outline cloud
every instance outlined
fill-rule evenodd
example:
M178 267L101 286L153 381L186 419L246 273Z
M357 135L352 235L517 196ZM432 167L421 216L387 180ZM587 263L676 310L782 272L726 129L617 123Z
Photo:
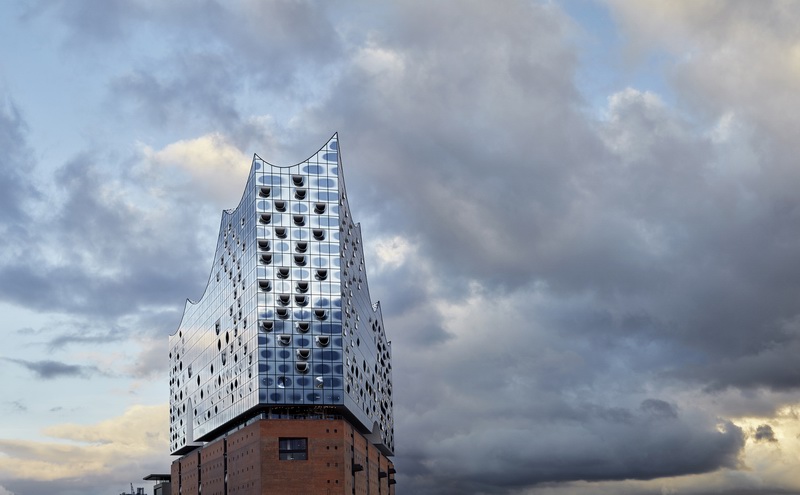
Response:
M654 6L612 1L607 4L630 37L630 50L664 51L668 95L625 79L609 93L605 108L590 108L574 85L582 59L572 41L578 27L553 3L508 2L503 9L478 1L436 3L411 1L353 14L350 3L321 9L304 2L214 4L203 10L190 3L108 5L89 16L86 2L41 4L29 23L57 17L67 30L67 51L89 48L130 62L101 77L120 122L148 122L152 129L170 130L128 152L92 147L54 166L51 198L38 202L26 178L16 173L0 174L0 192L9 191L9 211L30 211L25 227L8 220L11 229L47 231L47 243L20 242L15 263L0 264L0 298L44 313L70 315L69 324L41 337L52 347L123 342L137 346L137 362L124 370L146 380L163 368L159 337L176 327L183 298L198 299L208 275L220 207L235 207L253 150L271 162L277 153L299 161L338 129L353 215L363 222L372 295L381 300L393 353L398 479L412 493L624 493L797 492L794 418L780 406L797 403L800 379L793 364L800 344L797 171L794 30L798 13L788 3L688 2ZM24 121L14 106L0 114L0 132L16 157L29 157ZM57 434L85 444L81 455L106 445L114 431L72 429ZM20 472L52 472L34 444L2 444L28 456ZM155 33L161 51L124 57L142 34ZM762 425L769 425L777 442L755 439Z
M125 371L132 376L139 379L147 379L162 380L169 370L168 347L168 342L162 337L148 339L142 339L138 340L140 348L133 361Z
M611 11L631 39L631 48L663 50L676 60L669 70L675 88L684 99L716 116L734 108L757 127L761 138L791 146L798 127L798 103L794 95L800 76L794 26L794 22L800 14L800 8L792 2L779 1L759 4L743 1L721 3L710 0L671 3L667 5L646 6L631 2L608 0Z
M250 169L252 159L243 153L219 133L216 133L189 140L184 140L173 143L157 151L145 146L143 150L146 159L159 166L175 167L184 171L192 178L192 184L196 194L216 199L219 203L226 204L228 208L235 206L235 201L242 195L243 181Z
M63 490L89 486L100 478L123 481L145 464L152 465L155 459L167 463L168 427L168 406L164 404L155 406L134 405L129 408L121 415L92 425L60 424L45 429L44 434L56 438L57 442L0 439L0 471L4 476L6 486L13 486L21 480L44 481L60 480Z
M698 389L717 395L728 386L748 394L765 388L786 391L789 401L800 385L786 358L797 343L795 294L798 286L796 247L800 234L792 220L798 201L780 192L795 174L768 161L769 153L746 115L735 106L723 121L674 108L662 95L629 86L611 94L599 120L587 119L573 84L575 54L565 42L571 28L555 8L515 4L502 11L467 2L459 5L460 16L447 22L451 29L438 29L446 10L412 3L395 6L392 26L368 32L323 104L312 106L295 124L305 137L332 126L339 130L352 209L365 225L365 237L404 238L395 251L375 247L378 270L370 272L371 291L382 300L396 365L398 465L405 466L404 481L417 493L456 491L509 493L547 481L669 477L728 469L737 471L745 442L742 430L725 419L727 410L708 401L694 407L685 392ZM689 464L669 441L708 438ZM572 462L546 463L539 449ZM488 455L503 455L501 466L486 462ZM660 429L641 426L657 421Z
M244 0L222 4L207 4L203 10L186 1L159 4L145 1L127 3L121 8L107 8L94 13L92 17L110 18L104 24L118 27L112 37L104 30L85 27L88 17L82 14L91 3L63 4L54 9L71 34L72 45L125 54L131 59L130 65L112 77L108 97L122 115L146 118L149 125L161 127L185 125L187 121L208 123L242 133L251 128L246 117L252 110L243 106L236 94L252 90L262 93L265 98L290 100L287 96L306 101L314 96L316 89L309 81L335 74L333 67L341 52L343 41L325 7L307 2L257 2ZM154 32L171 33L162 40L173 48L156 56L146 56L128 51L128 44L142 28Z
M20 400L13 401L7 401L3 403L8 406L7 409L11 412L20 413L24 413L28 411L28 407L25 403Z
M645 399L640 406L641 411L657 418L677 418L678 414L674 407L665 401L657 399Z
M47 229L47 242L39 242L41 236L22 239L17 245L25 254L0 264L0 299L26 307L49 312L62 311L73 317L69 325L76 332L64 332L63 339L85 342L118 338L120 329L137 323L123 318L163 318L165 301L183 301L191 290L191 285L202 287L207 275L204 263L197 247L216 227L219 211L186 191L171 171L154 169L141 155L128 156L131 165L120 175L101 165L107 158L87 152L79 154L60 166L52 176L55 183L50 201L59 203L59 208L39 208L45 205L36 203L36 210L49 212L28 221L31 229ZM77 315L91 316L88 320L75 321ZM93 329L106 326L98 331L85 332L87 326Z
M756 441L777 442L774 432L771 426L767 424L763 424L758 426L755 431L754 438Z
M3 152L0 168L0 234L10 239L25 240L28 236L26 224L29 218L28 205L41 197L38 191L32 184L26 174L33 166L33 152L27 144L27 135L28 127L18 107L4 91L0 90L0 148ZM19 254L17 250L11 247L3 258Z
M74 365L52 360L31 361L4 357L0 359L20 365L32 372L38 378L48 380L63 378L82 378L86 379L93 375L101 374L100 370L94 366Z

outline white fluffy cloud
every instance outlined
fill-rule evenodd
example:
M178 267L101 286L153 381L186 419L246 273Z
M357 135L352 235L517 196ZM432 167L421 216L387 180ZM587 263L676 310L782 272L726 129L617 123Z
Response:
M221 133L212 133L197 138L178 141L170 144L159 150L155 150L146 145L142 148L145 158L160 166L174 167L188 174L191 179L195 193L212 197L227 208L233 207L241 194L244 180L250 168L252 156L248 157Z

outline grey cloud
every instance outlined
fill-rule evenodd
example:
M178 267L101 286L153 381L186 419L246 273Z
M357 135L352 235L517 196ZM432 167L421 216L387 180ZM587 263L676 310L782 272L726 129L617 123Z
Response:
M665 401L657 399L647 399L641 402L640 410L654 417L665 418L677 418L678 414L674 407Z
M670 76L672 89L698 114L706 118L714 118L730 112L752 124L760 139L771 142L769 148L778 145L792 149L796 147L795 137L800 127L796 94L796 78L791 67L796 20L800 14L800 9L794 2L780 1L761 3L742 1L724 2L704 1L681 5L651 8L632 2L610 0L611 12L619 21L620 26L630 37L633 50L646 46L663 49L676 59L671 64ZM693 57L684 57L686 50L692 50ZM798 179L795 171L792 184ZM773 158L781 161L780 155Z
M52 360L30 361L26 360L3 357L3 360L17 364L27 369L31 372L38 378L48 380L62 378L88 378L93 375L101 374L100 370L94 366L74 365Z
M16 400L12 401L8 401L4 402L7 410L16 413L24 413L28 411L28 407L25 403L20 400Z
M256 108L242 107L235 95L244 89L259 92L264 101L288 100L287 96L304 101L314 94L307 81L329 73L340 55L342 40L321 6L307 2L276 2L210 3L207 9L199 9L191 2L172 3L149 12L147 22L179 34L173 38L173 50L158 60L146 59L135 62L133 70L116 76L110 86L109 101L130 110L134 116L145 116L152 125L184 125L188 122L209 122L216 128L222 127L241 137L254 131L247 117L270 112L268 107L259 112Z
M73 47L84 47L89 43L105 43L117 41L125 38L131 34L133 24L142 20L147 11L141 3L119 0L110 0L98 3L89 0L67 1L57 1L43 0L26 4L20 11L20 18L26 22L33 22L44 16L54 16L70 27L68 44Z
M725 357L709 362L688 365L671 373L673 376L706 384L706 390L716 392L730 387L749 388L756 388L763 386L780 391L788 391L796 389L800 380L800 371L793 364L793 359L800 348L800 342L792 340L786 342L782 345L767 344L751 353Z
M30 244L25 256L10 264L0 265L0 297L27 307L48 310L62 309L74 315L91 315L112 319L136 313L146 307L160 307L167 301L181 301L204 286L212 254L204 256L199 253L196 240L204 231L196 226L201 217L195 213L203 208L190 197L182 198L178 190L174 196L176 203L164 202L164 214L159 217L163 223L155 224L148 220L148 210L124 199L126 194L135 195L143 192L124 187L118 178L102 171L95 165L103 159L88 154L78 156L63 166L54 177L63 195L63 204L56 212L34 224L53 246L58 246L62 262L50 260L35 244ZM119 184L119 194L103 194L112 184ZM95 339L96 335L75 336L72 340ZM215 211L208 225L208 230L215 229Z
M145 116L150 124L161 125L175 124L176 120L205 118L211 118L224 128L239 124L241 118L235 106L232 95L240 88L240 77L229 68L225 54L202 52L184 53L166 65L171 72L166 73L155 71L150 67L144 67L118 77L112 84L110 98L132 107L134 113ZM209 67L216 67L210 71Z
M447 16L447 5L423 6L408 2L394 9L393 25L377 30L344 70L328 101L309 110L288 146L304 147L310 134L325 135L332 125L339 131L354 216L377 215L376 227L386 234L405 236L418 245L419 253L401 273L426 281L448 281L440 290L422 291L412 282L377 282L394 352L398 413L398 464L414 492L506 492L549 480L647 478L713 471L723 466L735 468L744 441L741 431L729 423L724 435L716 431L716 418L726 410L694 408L670 396L677 390L738 388L796 390L800 381L778 348L791 355L796 337L798 275L796 200L772 193L774 180L751 180L726 167L731 156L747 156L768 167L766 146L745 134L728 144L698 126L697 116L678 113L654 95L630 89L616 94L602 119L593 121L580 111L583 103L573 88L574 54L564 42L568 29L556 10L514 3L502 11L477 3L459 3L459 17ZM533 426L566 416L608 441L593 458L592 441L570 431L547 444L547 434L530 425L506 427L526 410ZM430 341L420 322L405 316L475 300L463 322L451 322L454 309L435 320L450 338ZM503 441L517 442L493 473L485 461ZM537 456L544 443L572 461L556 466ZM691 443L707 438L706 448L690 455L671 442ZM596 390L587 407L572 398ZM658 398L637 397L642 389L654 390ZM779 167L764 173L783 176Z
M270 105L262 106L261 102L308 101L316 96L316 88L307 81L336 76L334 66L341 56L344 42L327 5L304 1L230 2L205 2L200 9L194 1L179 1L164 3L142 1L97 3L87 0L72 2L42 2L26 7L21 17L26 23L56 22L65 30L64 47L66 53L79 59L89 52L101 57L129 60L127 68L110 75L105 108L120 121L143 121L151 126L174 129L180 127L194 130L222 127L242 138L253 133L261 140L265 137L252 123L250 116L271 113ZM163 53L140 52L139 45L144 32L171 48ZM258 94L256 107L246 104L236 95L245 92Z
M737 468L745 435L723 417L774 408L800 386L796 368L799 272L795 156L793 149L776 146L755 123L727 141L711 135L706 118L690 109L677 111L654 96L633 89L617 92L600 120L590 117L574 85L578 57L569 43L570 23L554 5L510 1L502 10L482 2L402 2L387 8L393 22L366 14L355 27L325 11L310 15L314 36L300 39L288 28L295 16L309 14L310 4L296 3L272 14L268 4L251 16L269 29L247 24L232 6L194 12L184 4L118 21L169 26L185 36L158 61L138 60L109 82L110 98L135 114L194 135L226 127L242 146L269 131L286 136L272 146L299 159L338 129L354 216L369 219L365 239L381 234L406 237L418 250L402 266L369 276L374 296L380 297L393 349L399 486L411 493L512 493L573 480L648 479ZM207 277L218 212L182 189L171 190L158 226L143 211L101 193L108 183L142 181L144 177L104 174L103 157L88 153L65 164L57 177L65 206L47 226L49 237L60 244L69 265L49 265L32 252L30 263L0 269L0 295L8 301L112 322L128 314L153 334L176 328L183 298L198 298ZM321 102L310 97L301 83L288 96L309 106L294 122L257 130L242 127L247 114L269 114L276 92L310 74L331 76ZM60 346L114 337L132 327L120 324L82 336L71 330L52 337ZM268 104L247 109L230 92L246 84L258 87ZM787 393L766 406L758 393L767 389ZM732 390L745 392L736 406L719 400ZM704 389L710 396L700 405L685 397ZM99 32L91 36L124 45L124 39ZM92 263L111 268L110 275L91 271ZM355 51L344 55L342 32ZM191 26L212 41L200 44ZM148 365L130 371L148 377ZM146 177L148 187L164 177ZM154 370L164 366L151 354ZM272 149L254 149L269 158Z
M457 435L445 437L435 432L421 445L398 457L398 462L419 455L425 455L426 461L406 475L417 493L503 493L548 482L574 480L651 479L661 477L712 471L721 467L736 468L740 451L744 443L744 434L734 425L726 423L724 433L717 432L713 424L698 425L676 421L652 421L649 415L616 411L610 415L598 414L580 421L561 420L552 418L546 421L532 419L526 423L509 423L508 418L496 417L496 424L475 423Z
M0 157L0 232L11 239L26 238L27 232L24 227L29 216L27 206L31 201L40 197L38 192L27 179L27 174L32 171L34 164L32 159L33 153L27 144L27 126L17 106L11 101L9 97L0 92L0 149L2 153Z
M405 3L398 9L396 23L375 37L374 46L367 45L336 87L328 104L315 110L306 120L312 129L319 123L336 126L342 136L351 197L370 198L388 226L422 242L424 251L455 277L478 278L487 283L515 287L534 278L542 267L528 262L540 246L529 240L547 236L555 216L565 205L552 203L559 198L569 197L571 169L562 164L580 167L593 155L602 154L602 148L575 107L581 103L570 82L575 55L556 41L566 28L554 11L515 2L500 10L478 3L461 4L459 16L452 16L448 4L424 5Z
M405 328L403 337L398 345L414 347L425 347L448 341L452 336L444 327L443 317L435 304L437 300L437 285L432 283L428 277L424 276L425 269L415 262L408 262L391 270L387 269L378 277L373 276L370 282L370 294L377 298L382 294L390 294L391 315L385 316L387 327Z
M754 436L755 441L777 442L778 441L771 426L768 424L764 424L758 426L755 431Z
M86 334L80 331L76 332L62 332L48 340L47 347L51 350L61 349L69 345L76 344L103 344L122 341L129 336L120 332L120 328L107 331L103 331L96 333Z

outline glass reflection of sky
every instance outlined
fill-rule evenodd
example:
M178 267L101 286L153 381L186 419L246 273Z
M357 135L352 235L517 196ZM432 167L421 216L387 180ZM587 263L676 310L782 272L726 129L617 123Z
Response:
M252 411L273 406L319 406L348 410L366 432L374 432L386 454L393 450L393 429L390 348L383 330L380 306L371 302L367 286L359 224L352 222L341 172L336 135L323 148L305 162L289 167L276 167L255 156L244 194L237 209L223 212L214 264L205 293L199 303L187 302L179 330L170 337L171 450L175 453L183 452L195 442L209 440L228 429L232 421Z

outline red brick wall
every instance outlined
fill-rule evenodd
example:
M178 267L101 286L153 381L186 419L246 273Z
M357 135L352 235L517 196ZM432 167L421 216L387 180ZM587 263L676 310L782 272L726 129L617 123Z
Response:
M225 445L226 439L223 438L215 441L205 446L200 452L200 473L203 495L224 495L225 459L225 454L226 450Z
M198 493L198 471L199 451L194 451L177 460L180 464L179 468L180 472L179 484L172 490L179 489L181 494L194 494Z
M258 423L262 440L263 492L280 487L280 492L288 495L295 494L343 494L345 465L343 461L345 452L343 441L346 423L341 420L294 420L272 419ZM278 438L308 438L308 460L297 460L293 461L279 460Z
M294 495L318 494L325 495L352 495L354 486L356 495L393 495L394 489L387 482L393 475L380 478L379 472L387 472L393 464L345 420L317 420L269 419L256 422L183 457L172 464L173 495L178 495L181 486L180 495L197 495L198 482L202 483L202 495L225 495L224 480L227 466L227 495L269 494ZM279 460L279 438L307 438L308 460ZM362 465L364 470L352 473L353 462ZM198 481L198 462L200 467Z
M180 472L180 464L179 460L172 462L171 469L171 481L173 481L171 484L171 495L179 495Z
M260 461L261 453L257 423L232 433L227 438L228 458L228 495L241 495L261 493L261 473L262 465Z

